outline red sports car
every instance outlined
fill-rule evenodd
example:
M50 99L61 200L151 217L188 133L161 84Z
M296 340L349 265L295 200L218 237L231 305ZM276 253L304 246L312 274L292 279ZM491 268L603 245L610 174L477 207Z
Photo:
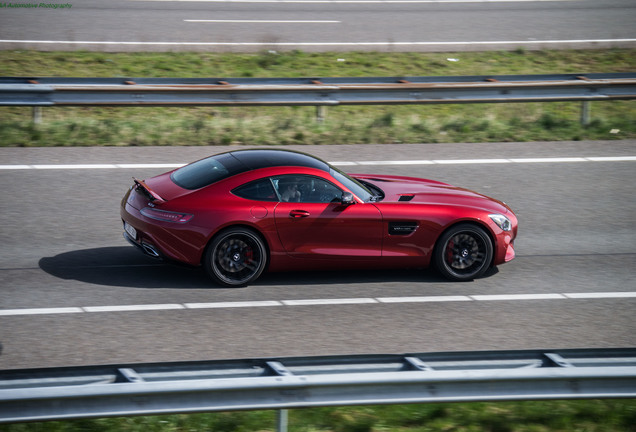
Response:
M482 275L489 267L513 260L515 255L513 243L517 233L517 217L506 204L477 193L432 180L386 175L348 175L319 159L303 153L282 150L260 149L232 151L212 156L144 181L136 179L120 204L125 238L151 256L204 267L215 282L232 287L244 286L254 281L265 271L336 268L407 268L435 266L446 278L457 281L471 280Z

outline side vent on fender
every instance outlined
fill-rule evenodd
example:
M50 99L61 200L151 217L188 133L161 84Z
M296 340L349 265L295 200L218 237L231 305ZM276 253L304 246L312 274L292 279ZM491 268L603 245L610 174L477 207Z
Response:
M414 232L418 227L417 222L412 222L405 221L401 222L389 222L389 235L404 235L402 236L408 235Z
M406 202L411 201L414 197L414 195L400 195L398 201L402 201Z

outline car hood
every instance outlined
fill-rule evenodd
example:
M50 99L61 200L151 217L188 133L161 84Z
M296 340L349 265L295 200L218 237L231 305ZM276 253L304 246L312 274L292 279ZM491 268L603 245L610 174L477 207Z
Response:
M432 180L398 176L354 174L353 177L376 186L384 192L385 196L381 203L394 203L399 202L408 204L458 205L479 208L489 211L505 214L512 211L505 203L482 194L473 191Z

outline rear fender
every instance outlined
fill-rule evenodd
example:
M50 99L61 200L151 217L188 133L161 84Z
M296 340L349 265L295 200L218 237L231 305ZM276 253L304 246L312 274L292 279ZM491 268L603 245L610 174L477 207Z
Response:
M238 224L227 224L215 231L213 235L209 238L206 246L201 256L201 260L200 261L201 265L205 265L204 261L207 251L214 240L214 239L225 231L232 228L240 228L248 230L252 232L258 236L264 243L267 250L267 257L266 270L269 264L271 257L271 250L270 241L267 236L262 233L258 228L250 224Z

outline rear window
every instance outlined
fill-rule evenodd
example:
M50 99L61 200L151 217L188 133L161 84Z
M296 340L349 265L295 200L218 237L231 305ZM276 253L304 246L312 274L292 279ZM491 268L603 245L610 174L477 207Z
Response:
M238 196L246 199L260 201L278 201L278 197L269 178L265 178L245 184L231 191Z
M226 178L247 170L245 166L237 160L229 153L225 153L197 161L183 167L173 172L171 178L174 183L183 188L191 190L199 189Z

